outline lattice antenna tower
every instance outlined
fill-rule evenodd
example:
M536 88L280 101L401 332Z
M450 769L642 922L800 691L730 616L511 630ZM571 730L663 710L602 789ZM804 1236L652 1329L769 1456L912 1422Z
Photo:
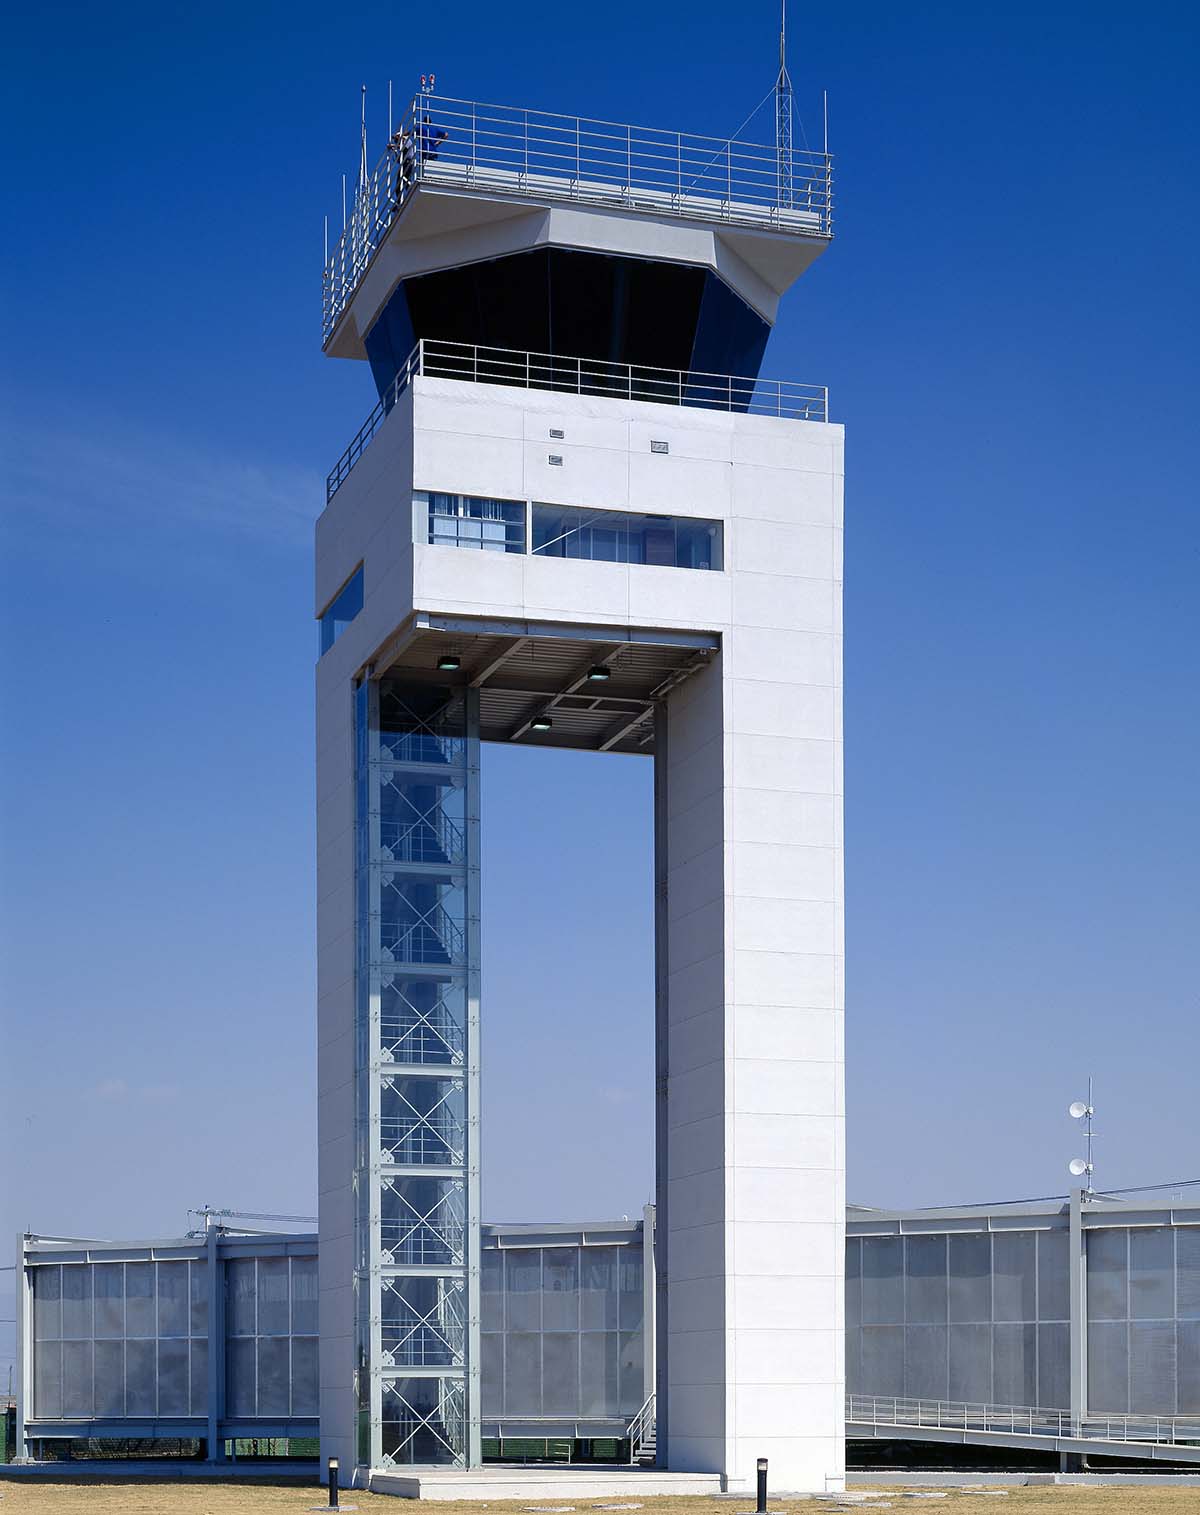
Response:
M786 0L781 0L781 23L779 43L779 71L775 87L776 107L776 140L778 163L778 178L779 204L786 209L793 205L793 89L786 58Z

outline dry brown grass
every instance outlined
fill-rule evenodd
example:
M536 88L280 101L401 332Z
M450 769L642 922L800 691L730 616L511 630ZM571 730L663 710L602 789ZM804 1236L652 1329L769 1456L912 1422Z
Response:
M8 1480L0 1482L0 1515L285 1515L302 1515L324 1498L317 1486L269 1486L234 1483L89 1482L53 1483ZM860 1508L886 1506L892 1511L944 1511L946 1515L1196 1515L1200 1510L1200 1487L1138 1487L1038 1486L1009 1488L1003 1497L970 1491L949 1491L946 1498L920 1499L909 1489L865 1501ZM362 1515L413 1511L425 1515L523 1515L530 1509L546 1508L552 1501L400 1502L390 1497L345 1491L342 1505L356 1504ZM737 1501L664 1496L643 1498L639 1515L742 1515L742 1506ZM770 1502L773 1515L816 1515L847 1508L821 1499ZM586 1515L617 1499L580 1501L574 1506L578 1515ZM881 1491L887 1487L883 1481L873 1487Z

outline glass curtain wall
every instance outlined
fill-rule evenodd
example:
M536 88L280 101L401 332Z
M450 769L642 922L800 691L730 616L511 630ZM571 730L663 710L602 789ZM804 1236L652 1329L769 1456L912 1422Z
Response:
M357 690L357 987L356 1308L359 1348L359 1458L372 1466L477 1465L480 1460L478 1375L479 1221L478 1193L479 751L476 693L385 681L364 681Z

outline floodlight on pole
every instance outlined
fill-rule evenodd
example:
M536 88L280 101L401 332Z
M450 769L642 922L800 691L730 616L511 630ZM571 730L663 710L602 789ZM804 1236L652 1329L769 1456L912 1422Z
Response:
M1094 1115L1093 1098L1093 1080L1089 1075L1088 1084L1088 1096L1086 1102L1077 1100L1068 1105L1068 1113L1072 1119L1085 1121L1086 1145L1086 1159L1072 1159L1068 1166L1071 1174L1076 1177L1086 1176L1087 1182L1086 1194L1090 1195L1094 1193L1092 1175L1094 1170L1093 1159L1093 1119Z

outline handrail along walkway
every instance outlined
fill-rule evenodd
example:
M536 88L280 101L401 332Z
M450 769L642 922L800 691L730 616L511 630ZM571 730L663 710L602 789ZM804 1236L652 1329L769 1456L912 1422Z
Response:
M341 235L326 262L323 280L323 341L328 341L398 212L417 185L590 203L830 239L833 225L832 158L825 152L793 151L784 160L776 146L423 94L411 101L400 127L372 172L361 177Z
M349 476L391 409L416 375L698 408L816 422L828 421L828 387L788 381L666 369L569 356L535 353L422 338L413 349L385 393L327 477L327 504Z
M1171 1416L1136 1413L1092 1414L1076 1420L1069 1411L1030 1407L925 1400L914 1398L852 1394L846 1397L846 1418L849 1423L896 1429L922 1429L1129 1443L1191 1445L1200 1443L1200 1416Z

